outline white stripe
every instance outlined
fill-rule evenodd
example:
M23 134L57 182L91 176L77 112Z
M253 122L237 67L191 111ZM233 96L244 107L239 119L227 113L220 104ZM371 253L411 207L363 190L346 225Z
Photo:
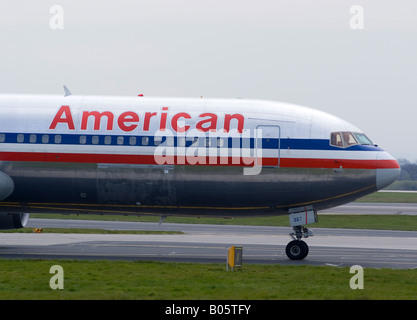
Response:
M307 158L316 159L329 159L364 160L376 160L377 155L379 151L343 151L321 150L292 150L282 149L280 152L280 158L292 158L299 159L297 158L303 159Z
M75 145L53 144L32 144L28 143L22 144L0 144L0 152L21 152L44 153L65 153L96 154L134 155L154 155L156 150L161 151L168 155L177 155L181 156L193 154L211 156L236 156L251 157L256 156L266 158L274 158L278 157L278 150L265 149L255 155L252 149L247 148L239 149L210 148L202 147L198 148L194 147L172 147L160 146L158 150L156 146L129 146L107 145ZM378 154L378 160L391 160L394 158L386 152L378 151L342 151L320 150L293 150L281 149L279 153L280 158L307 159L329 159L364 160L376 160Z

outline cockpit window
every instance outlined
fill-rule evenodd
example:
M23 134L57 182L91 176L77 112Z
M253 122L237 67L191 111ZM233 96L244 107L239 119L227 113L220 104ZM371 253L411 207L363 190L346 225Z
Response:
M372 141L364 134L360 133L354 133L354 134L356 138L359 143L359 144L364 145L373 145Z
M331 139L330 144L333 146L339 147L343 147L343 142L342 137L340 132L335 132L331 133Z
M343 139L344 143L345 148L346 147L358 144L354 136L351 132L342 132Z
M373 144L371 140L364 134L363 133L341 132L332 132L331 135L330 144L333 146L344 148L354 145L371 145Z

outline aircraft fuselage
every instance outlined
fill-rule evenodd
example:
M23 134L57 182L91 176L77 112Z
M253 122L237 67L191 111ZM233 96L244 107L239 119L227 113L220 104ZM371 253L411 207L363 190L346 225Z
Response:
M316 211L343 204L385 187L399 176L399 165L387 152L371 143L358 128L338 118L313 109L283 103L249 100L125 97L0 95L0 172L0 212L9 213L55 212L62 213L137 214L154 213L168 215L254 216L288 214L288 209L309 206Z

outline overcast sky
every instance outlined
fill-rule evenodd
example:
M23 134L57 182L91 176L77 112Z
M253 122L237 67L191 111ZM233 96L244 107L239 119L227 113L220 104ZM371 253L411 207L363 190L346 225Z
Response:
M150 96L245 98L283 101L312 107L343 118L363 130L373 141L396 157L417 161L417 45L417 0L390 1L302 0L212 0L86 1L2 0L0 4L0 93L15 93L63 94L62 84L66 84L73 94L116 95L134 96L140 93ZM358 10L350 9L359 4L363 15Z

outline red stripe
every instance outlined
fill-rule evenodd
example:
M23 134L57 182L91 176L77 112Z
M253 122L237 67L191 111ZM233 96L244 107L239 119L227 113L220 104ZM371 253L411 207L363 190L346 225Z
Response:
M342 159L328 159L290 158L280 158L280 167L305 168L328 168L359 169L381 169L383 168L388 169L395 168L399 168L398 163L394 160L364 160Z
M392 159L393 160L377 160L377 166L376 164L377 169L400 169L400 166L396 160Z
M154 155L97 154L58 153L14 152L2 152L0 155L0 161L15 161L38 162L52 162L59 163L63 162L80 163L105 163L128 164L159 164L155 159ZM341 159L289 158L281 158L279 163L280 167L291 168L328 168L359 169L384 169L399 168L398 163L394 160L363 160ZM197 158L175 156L170 159L171 161L164 164L187 165L215 165L244 166L249 167L253 166L254 158L224 157L203 157ZM277 166L277 158L262 158L262 166ZM258 159L258 164L260 163L260 159Z
M308 223L307 217L308 219L307 209L308 208L304 207L305 211L305 224L309 224Z

